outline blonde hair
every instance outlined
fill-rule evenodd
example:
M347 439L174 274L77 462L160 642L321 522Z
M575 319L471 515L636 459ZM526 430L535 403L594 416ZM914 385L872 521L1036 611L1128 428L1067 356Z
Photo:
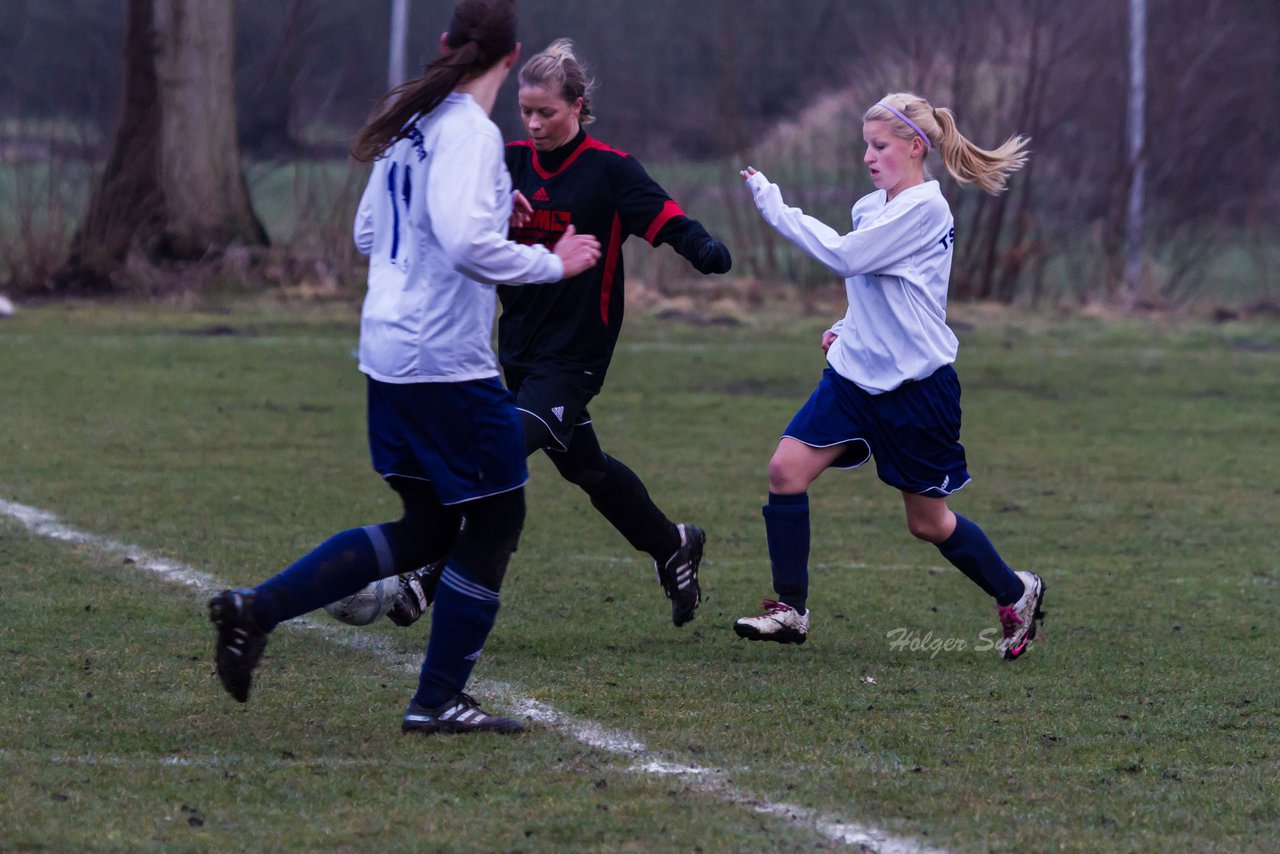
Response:
M1026 149L1030 139L1015 134L994 150L985 150L972 143L958 131L954 114L949 108L933 108L925 99L910 93L893 93L885 96L865 112L863 121L879 120L889 122L895 135L908 140L919 134L924 136L930 147L938 147L944 167L955 179L965 184L972 184L993 196L1005 192L1008 177L1026 163L1029 153ZM884 105L904 114L916 127L912 127Z
M530 58L522 67L518 76L519 87L538 86L559 91L562 98L571 105L580 97L583 103L578 120L586 126L596 120L590 109L590 96L596 85L575 55L572 41L566 38L554 40L545 50Z

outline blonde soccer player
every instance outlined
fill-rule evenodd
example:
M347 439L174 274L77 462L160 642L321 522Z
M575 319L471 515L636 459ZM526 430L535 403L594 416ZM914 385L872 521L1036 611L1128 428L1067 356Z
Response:
M868 108L863 117L864 161L876 190L856 201L851 212L851 230L843 234L784 202L780 189L752 166L741 171L763 218L785 237L845 280L849 309L821 338L828 364L815 391L786 428L769 463L769 496L763 512L776 599L765 599L762 615L739 618L733 627L741 638L803 644L810 630L807 602L810 522L807 488L828 468L854 469L873 459L880 479L901 493L909 532L930 544L994 600L1002 633L996 649L1008 661L1022 655L1035 635L1046 585L1036 573L1012 570L977 524L949 509L946 498L971 480L960 436L960 385L953 365L959 345L945 318L955 238L954 219L937 181L930 178L925 162L936 150L944 168L959 181L995 195L1004 191L1008 177L1025 163L1027 140L1016 135L991 152L977 147L959 132L953 113L910 93L893 93Z

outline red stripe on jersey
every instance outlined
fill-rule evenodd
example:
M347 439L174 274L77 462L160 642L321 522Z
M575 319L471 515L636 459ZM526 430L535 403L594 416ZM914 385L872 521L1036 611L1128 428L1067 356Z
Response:
M615 214L606 251L601 288L601 296L600 305L602 322L608 327L609 321L609 311L612 286L621 246L621 223L619 217Z
M555 171L547 171L540 163L537 150L529 139L508 142L507 146L523 146L531 149L531 162L536 174L545 181L562 173L586 150L597 150L612 153L622 157L629 157L627 153L613 148L587 135L583 141L564 161Z
M644 239L652 245L661 229L668 221L677 216L687 216L674 200L667 200L660 212L649 225L644 234Z

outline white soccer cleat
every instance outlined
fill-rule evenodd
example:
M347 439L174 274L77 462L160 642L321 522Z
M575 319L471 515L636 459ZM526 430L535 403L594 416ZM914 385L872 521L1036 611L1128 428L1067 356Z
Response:
M1041 609L1045 588L1043 581L1038 575L1029 572L1019 571L1015 573L1024 584L1024 593L1017 602L1009 606L998 606L998 613L1003 636L997 645L997 650L1005 660L1013 660L1024 653L1037 632L1037 621L1041 621L1044 615Z
M802 614L791 606L771 599L764 599L762 603L765 613L756 617L746 617L738 619L734 624L735 631L740 637L752 640L767 640L787 644L804 644L809 627L809 613L808 609Z

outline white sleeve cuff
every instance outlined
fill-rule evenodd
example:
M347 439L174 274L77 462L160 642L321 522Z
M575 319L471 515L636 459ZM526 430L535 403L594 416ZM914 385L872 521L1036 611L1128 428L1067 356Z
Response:
M757 171L748 178L746 182L753 194L757 194L766 188L769 184L767 177L761 172Z

